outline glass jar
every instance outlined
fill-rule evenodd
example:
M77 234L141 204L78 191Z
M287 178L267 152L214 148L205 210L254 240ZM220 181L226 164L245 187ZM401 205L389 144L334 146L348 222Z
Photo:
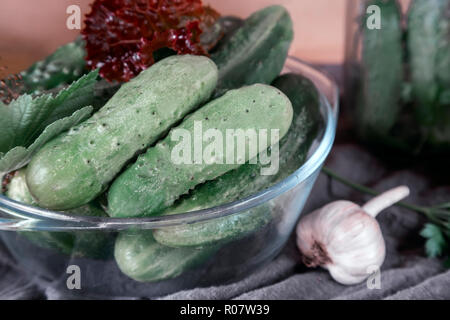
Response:
M448 98L450 83L441 68L446 68L449 75L450 62L450 0L427 1L419 0L407 1L385 0L349 0L347 3L345 65L345 110L359 138L363 141L384 151L388 150L406 156L450 151L450 104Z

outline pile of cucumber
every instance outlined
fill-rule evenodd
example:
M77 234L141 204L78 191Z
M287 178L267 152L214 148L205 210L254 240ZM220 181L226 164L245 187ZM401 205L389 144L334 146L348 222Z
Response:
M362 46L361 63L359 67L352 67L350 76L353 80L348 94L356 96L354 112L355 126L359 134L364 140L383 147L388 146L410 155L431 152L450 152L450 0L412 0L407 15L403 17L398 0L367 0L366 8L374 4L380 8L381 18L381 29L372 29L366 22L371 16L367 13L361 22L360 33ZM360 50L355 46L355 52Z
M214 207L246 197L271 186L293 173L306 159L308 151L320 128L319 93L312 82L300 75L290 74L280 76L293 37L292 22L286 10L279 6L272 6L256 12L238 26L218 47L210 57L186 55L170 56L161 60L121 87L104 106L89 119L49 142L35 154L28 166L15 174L8 187L7 196L15 200L49 209L65 211L70 214L104 216L120 218L170 215ZM267 204L249 211L196 224L182 225L157 230L121 232L115 240L114 254L118 267L129 277L138 281L158 281L175 277L210 258L227 243L248 236L273 221L272 208ZM241 163L231 164L204 163L188 165L173 163L171 153L175 145L171 138L173 130L182 129L193 134L196 121L202 121L203 131L214 129L224 134L227 129L277 129L279 138L270 142L279 144L279 171L274 175L261 175L261 163L251 164L248 152ZM111 236L99 233L61 233L31 232L26 236L38 245L52 248L71 255L99 258L108 256L100 249L111 241ZM107 198L107 204L102 207L97 205L99 198ZM208 141L202 141L204 148Z

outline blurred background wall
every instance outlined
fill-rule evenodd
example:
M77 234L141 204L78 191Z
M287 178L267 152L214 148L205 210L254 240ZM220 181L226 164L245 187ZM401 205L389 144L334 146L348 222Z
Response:
M67 13L66 8L71 5L79 5L83 15L90 11L90 3L94 0L1 0L0 17L0 67L5 65L8 69L0 72L5 73L13 73L24 69L38 59L45 57L59 46L70 41L75 38L79 31L71 31L66 28ZM289 10L293 18L295 26L295 41L290 53L312 62L325 63L338 63L343 60L344 50L345 8L346 0L203 0L223 14L232 14L245 17L257 9L273 4L282 4Z

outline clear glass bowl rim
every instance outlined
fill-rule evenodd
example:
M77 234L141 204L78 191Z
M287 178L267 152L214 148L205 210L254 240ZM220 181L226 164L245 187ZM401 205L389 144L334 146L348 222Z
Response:
M325 107L325 127L323 135L316 150L304 164L288 177L267 189L246 198L216 207L169 216L160 216L144 218L121 218L99 217L86 217L70 215L64 213L47 210L23 204L0 195L0 211L15 217L14 219L0 218L0 230L19 231L60 231L103 230L118 231L132 228L141 229L153 229L189 223L194 223L218 218L242 212L268 201L291 189L304 181L315 172L320 169L331 150L335 138L337 117L339 106L339 89L333 77L296 57L289 56L286 64L295 64L303 69L307 68L311 72L325 78L332 86L331 99L327 98L319 88Z

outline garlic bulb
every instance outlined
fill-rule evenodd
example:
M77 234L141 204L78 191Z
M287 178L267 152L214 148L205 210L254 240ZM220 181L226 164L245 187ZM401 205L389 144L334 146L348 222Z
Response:
M350 201L339 201L333 202L321 208L302 218L297 227L297 245L303 256L304 263L309 267L321 266L329 271L332 277L341 284L350 285L359 283L365 280L370 274L369 268L375 267L379 268L383 264L385 257L385 243L378 223L375 218L378 213L409 195L409 188L402 186L386 192L373 199L362 207Z

